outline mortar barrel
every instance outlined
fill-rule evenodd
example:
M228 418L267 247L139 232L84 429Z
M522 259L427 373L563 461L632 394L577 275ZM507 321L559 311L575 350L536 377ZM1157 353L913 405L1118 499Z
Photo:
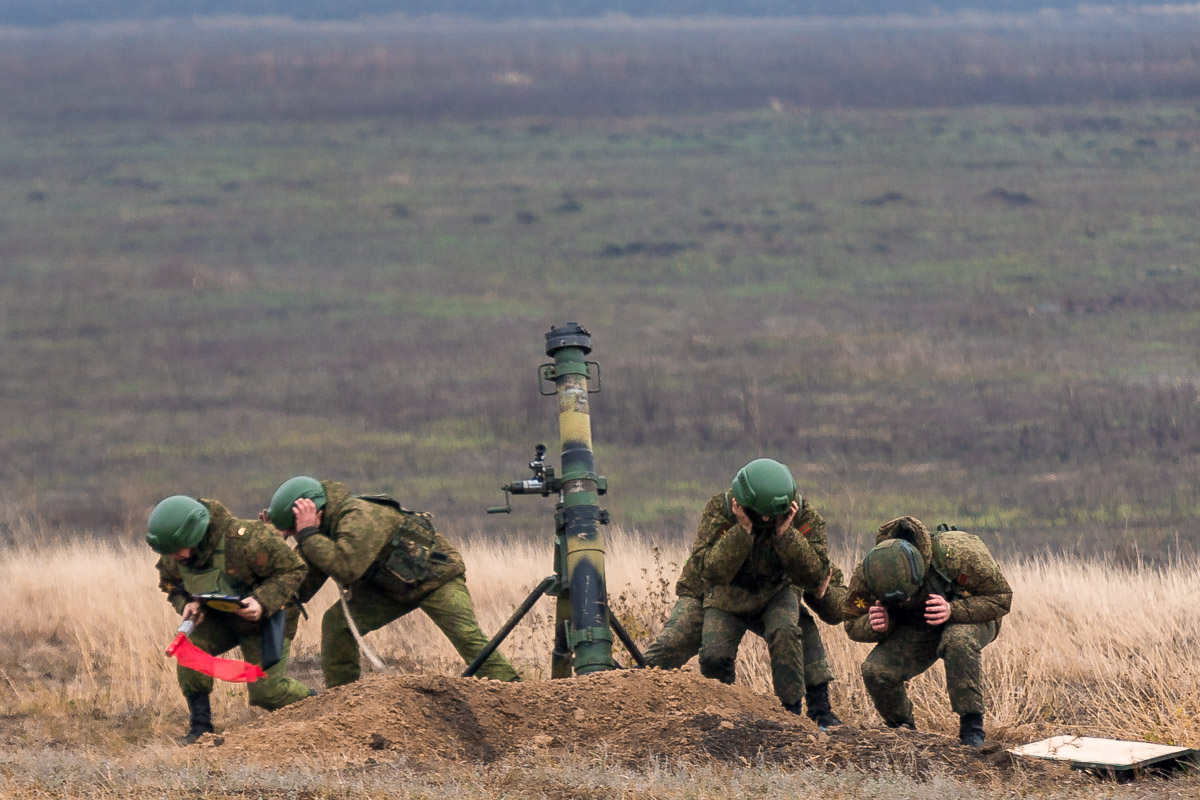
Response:
M589 367L585 359L591 348L590 334L577 323L569 322L565 326L552 328L546 335L546 354L554 359L554 378L559 409L559 423L562 446L561 463L562 510L566 548L566 574L564 582L569 598L571 615L567 632L568 644L574 656L575 674L581 675L615 668L612 658L612 634L608 620L605 569L605 541L600 529L600 510L598 506L598 484L593 454L588 397Z

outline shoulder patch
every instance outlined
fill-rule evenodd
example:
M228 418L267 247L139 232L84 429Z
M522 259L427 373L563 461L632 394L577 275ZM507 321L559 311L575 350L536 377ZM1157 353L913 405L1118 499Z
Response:
M267 565L268 559L268 555L264 552L260 552L257 556L255 561L255 565L257 569L262 569Z
M244 527L240 527L237 532L236 535L240 537L244 536L246 533L246 528Z

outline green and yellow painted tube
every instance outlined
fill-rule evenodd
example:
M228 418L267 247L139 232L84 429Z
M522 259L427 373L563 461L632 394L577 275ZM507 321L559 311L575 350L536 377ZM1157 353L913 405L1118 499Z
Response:
M605 540L601 531L602 517L597 498L605 489L595 470L588 401L590 365L585 359L591 350L590 333L577 323L569 322L565 326L552 328L546 335L546 354L555 360L546 370L546 377L554 380L558 400L561 443L561 493L562 537L558 556L564 560L561 572L569 599L570 619L563 620L566 643L573 656L575 675L614 669L605 573ZM560 618L566 610L560 596Z

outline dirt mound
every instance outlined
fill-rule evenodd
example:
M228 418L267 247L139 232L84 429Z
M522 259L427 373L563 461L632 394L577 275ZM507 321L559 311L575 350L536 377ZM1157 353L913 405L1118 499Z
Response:
M708 680L688 671L611 671L569 680L511 683L427 675L375 676L329 691L200 742L206 748L219 748L220 756L266 764L296 763L347 766L402 760L426 763L439 760L492 762L540 748L604 752L607 757L633 764L645 763L653 757L737 763L794 763L831 768L890 769L921 776L932 771L985 779L1009 769L1010 761L995 748L980 755L943 736L843 726L823 734L808 720L783 710L775 698Z

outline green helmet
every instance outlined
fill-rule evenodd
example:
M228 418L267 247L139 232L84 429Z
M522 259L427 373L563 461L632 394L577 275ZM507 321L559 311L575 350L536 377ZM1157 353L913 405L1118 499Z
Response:
M146 540L153 550L161 554L171 554L186 548L194 547L200 543L209 525L210 515L206 507L194 498L176 494L159 502L148 517Z
M295 525L293 506L298 499L305 498L312 499L319 510L327 503L327 495L320 482L309 476L296 476L286 481L277 488L271 500L268 511L272 523L278 530L288 530Z
M752 461L737 472L732 483L732 494L740 506L765 516L775 516L787 513L792 502L799 500L796 484L788 467L774 459L761 458Z
M863 575L868 587L875 596L885 602L901 602L913 596L921 588L925 575L925 561L915 546L903 539L888 539L875 546L867 555L862 563Z

